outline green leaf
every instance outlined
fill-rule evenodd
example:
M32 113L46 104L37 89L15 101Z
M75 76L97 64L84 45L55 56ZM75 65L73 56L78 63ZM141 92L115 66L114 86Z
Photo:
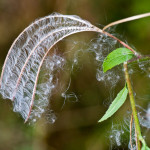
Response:
M125 86L117 95L117 96L110 106L109 107L105 114L98 122L101 122L107 119L113 115L123 104L125 101L127 97L128 91L127 87Z
M141 149L142 150L150 150L150 148L145 145L143 145Z
M126 48L119 48L115 50L108 54L108 55L105 59L103 63L103 72L105 72L110 69L117 65L121 64L122 63L131 59L134 55L132 51Z
M142 143L142 146L141 150L150 150L150 149L146 144L145 140L141 137L140 139Z

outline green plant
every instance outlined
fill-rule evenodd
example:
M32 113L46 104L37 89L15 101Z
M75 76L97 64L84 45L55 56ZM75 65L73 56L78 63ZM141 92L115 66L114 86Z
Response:
M127 64L132 62L132 60L138 59L136 60L141 60L145 57L147 60L149 56L143 56L135 52L134 50L128 49L127 50L128 46L124 46L127 48L120 48L115 50L109 54L106 58L103 63L103 71L105 72L115 66L124 62L124 66L125 78L127 86L125 85L124 89L120 91L115 99L110 106L106 113L99 121L100 122L105 120L115 113L122 105L126 99L128 93L129 91L129 96L132 109L132 114L134 119L135 129L136 145L137 149L148 150L150 149L150 148L147 147L145 142L141 134L141 131L138 116L136 108L135 101L132 88L130 79L128 71L128 67ZM133 20L138 18L138 16L133 16L133 17L121 20L113 23L103 28L105 29L110 26L116 24L124 22ZM142 17L149 16L150 14L149 13L145 15L140 15L140 17ZM141 145L142 142L142 147Z
M14 111L20 113L27 123L30 118L34 123L39 116L44 112L45 108L48 104L48 98L53 88L55 87L53 78L54 78L53 72L59 68L62 68L65 62L63 58L54 54L49 59L48 54L53 46L58 42L64 38L72 34L85 31L90 31L97 32L101 34L109 37L119 42L123 47L117 49L113 51L107 56L103 62L103 71L104 73L116 66L123 63L125 76L125 86L118 94L103 117L98 121L100 122L104 121L110 117L122 106L126 99L128 94L129 94L132 111L133 118L135 126L135 135L136 147L138 150L142 149L149 150L142 136L137 112L133 92L129 75L128 70L128 64L137 61L142 61L150 58L149 56L143 56L135 51L135 50L125 43L116 37L109 33L104 30L113 25L137 19L145 17L150 16L150 13L140 15L121 20L110 24L102 30L86 21L76 16L70 16L58 14L54 14L43 18L36 21L24 30L18 37L14 42L11 47L6 58L1 74L0 91L4 98L8 98L12 100L14 105ZM46 77L42 83L38 84L39 75L43 65L45 65L46 71ZM52 118L53 123L55 119L55 115L51 112ZM62 93L62 97L66 98L64 93ZM131 150L132 148L132 141L131 143Z

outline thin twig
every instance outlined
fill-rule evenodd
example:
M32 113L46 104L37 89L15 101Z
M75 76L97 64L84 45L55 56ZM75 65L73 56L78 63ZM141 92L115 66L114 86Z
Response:
M111 34L107 32L103 31L103 33L112 38L116 40L122 45L132 51L136 57L141 57L141 55L135 51L135 50L125 43L116 37Z
M112 26L126 22L135 20L146 17L150 16L150 13L146 13L142 14L130 17L116 21L111 23L107 25L103 28L103 31Z
M135 127L135 136L136 146L137 150L139 150L138 143L137 132Z
M136 134L137 146L138 150L142 149L141 148L140 137L142 137L141 135L141 131L138 117L136 108L135 104L135 100L133 94L133 92L130 79L128 71L127 62L124 63L125 78L127 85L128 88L130 101L133 115L135 128L136 129L135 136Z
M131 150L133 150L132 141L132 130L133 118L133 114L131 114L130 127L130 140Z

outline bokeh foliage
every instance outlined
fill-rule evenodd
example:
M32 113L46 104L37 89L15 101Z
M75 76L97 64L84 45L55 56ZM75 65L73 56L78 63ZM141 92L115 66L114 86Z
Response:
M59 117L55 124L46 123L44 119L41 119L37 124L31 125L24 124L22 118L17 114L12 111L12 106L11 101L0 99L0 150L103 150L111 148L108 136L112 125L112 118L100 124L96 123L108 108L102 104L108 99L112 100L113 98L109 96L110 87L96 81L95 72L96 70L93 66L92 58L84 56L81 62L82 66L82 69L76 72L72 77L72 81L71 90L79 94L79 102L75 103L68 102L60 112L59 110ZM0 66L2 66L6 55L11 44L21 31L33 21L37 18L50 14L53 12L58 12L64 14L73 14L78 15L83 18L100 27L114 21L130 16L147 12L149 11L150 1L146 0L141 1L133 0L125 0L127 1L119 0L70 0L0 0ZM139 20L122 24L116 27L116 33L120 34L122 39L135 48L142 54L149 54L149 50L150 30L149 26L150 18L146 18ZM148 101L141 97L144 95L149 95L145 98L150 99L149 86L149 81L140 70L132 76L135 93L139 93L137 99L138 103L146 107L148 103ZM84 33L71 37L71 39L77 40L89 40L95 36L91 33ZM113 117L117 120L122 121L121 118L129 107L129 102L127 102L123 108ZM123 87L124 83L123 82L114 90L114 96ZM60 98L56 94L51 97L59 103L54 105L59 105ZM67 49L67 42L64 42L63 47ZM58 110L57 106L53 106ZM127 146L123 148L127 150Z

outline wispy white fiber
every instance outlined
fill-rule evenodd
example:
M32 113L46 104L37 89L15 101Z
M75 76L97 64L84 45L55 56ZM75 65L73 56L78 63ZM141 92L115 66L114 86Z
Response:
M3 66L0 83L0 92L3 96L3 98L11 99L13 101L14 111L19 112L26 121L32 116L40 117L40 115L44 112L44 108L48 105L48 98L54 86L52 82L53 75L52 74L55 66L59 66L63 61L58 59L58 57L49 60L49 66L50 74L48 81L44 84L38 86L38 79L40 71L45 60L50 50L57 42L70 35L78 32L87 31L101 32L102 31L87 21L83 20L77 16L63 15L56 13L37 20L25 29L17 38L12 45L9 51ZM32 108L35 108L33 113ZM39 91L36 89L40 89Z

